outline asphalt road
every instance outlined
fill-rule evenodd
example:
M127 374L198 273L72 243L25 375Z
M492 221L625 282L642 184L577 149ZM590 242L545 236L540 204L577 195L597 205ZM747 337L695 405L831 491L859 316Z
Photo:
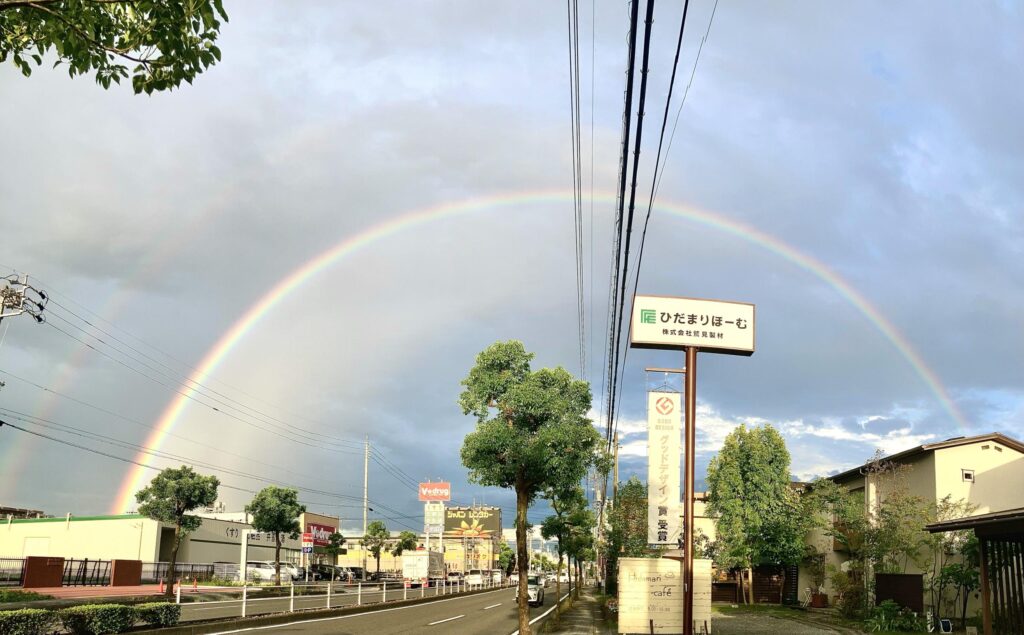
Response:
M397 584L398 588L388 587L386 594L378 588L374 590L364 589L358 594L355 587L345 587L343 593L332 593L330 600L330 608L367 604L396 601L408 597L409 599L423 597L442 596L442 589L437 587L423 589L417 588L403 589ZM242 616L242 600L225 600L209 602L183 603L181 622L236 617ZM250 591L246 603L246 616L285 612L289 610L292 601L289 597L277 598L261 598L259 591ZM296 595L294 602L294 610L320 608L327 608L326 588L320 586L317 590L318 595L306 596ZM444 593L450 593L450 589L444 589Z
M503 588L492 591L468 596L456 596L418 605L385 608L362 614L303 620L288 624L264 627L246 628L246 632L258 633L264 631L269 635L446 635L452 633L471 635L509 635L518 629L515 588ZM554 585L546 590L545 606L530 608L531 618L538 616L554 605ZM219 633L226 635L233 632L230 627Z

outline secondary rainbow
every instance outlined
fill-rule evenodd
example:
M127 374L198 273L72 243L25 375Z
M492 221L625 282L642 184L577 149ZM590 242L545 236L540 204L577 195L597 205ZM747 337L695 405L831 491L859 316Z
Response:
M478 212L493 212L519 206L573 201L571 191L554 190L529 193L511 193L444 203L399 215L346 238L304 264L283 278L243 314L216 342L203 357L187 383L165 408L145 444L149 449L159 449L190 401L195 385L203 383L253 327L291 293L328 268L361 249L393 235L430 223ZM962 429L967 430L971 426L951 398L935 372L931 370L909 342L887 318L850 284L820 261L771 235L743 223L712 212L669 202L661 202L656 207L657 211L725 232L776 254L828 284L861 313L898 350L924 382L943 408ZM149 472L140 465L129 469L110 511L120 514L134 505L134 493L143 486ZM594 200L603 204L615 203L614 196L603 194ZM141 463L148 463L150 457L142 451L135 459Z

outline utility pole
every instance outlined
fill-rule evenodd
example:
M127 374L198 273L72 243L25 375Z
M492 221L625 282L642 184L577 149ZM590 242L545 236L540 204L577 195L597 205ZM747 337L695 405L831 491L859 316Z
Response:
M0 279L6 283L0 291L0 321L6 318L28 313L39 323L46 322L43 313L49 298L45 292L34 287L29 283L27 274L20 276L16 274L11 274ZM36 296L27 295L29 292Z
M363 563L363 575L366 576L367 570L367 558L365 540L368 527L367 521L368 519L368 473L369 449L368 434L364 438L364 481L363 520L363 537L362 541Z
M613 480L613 490L612 501L617 500L617 493L619 478L619 463L618 459L619 447L618 433L616 431L614 438L614 457Z

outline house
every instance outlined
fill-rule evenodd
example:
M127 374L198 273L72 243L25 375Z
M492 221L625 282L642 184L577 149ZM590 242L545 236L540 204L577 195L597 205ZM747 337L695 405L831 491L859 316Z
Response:
M907 467L901 476L910 493L937 504L948 496L951 501L963 501L972 506L968 516L979 516L1024 507L1024 456L1024 443L999 433L991 433L968 437L958 437L935 443L925 444L882 458L883 462ZM877 510L880 498L885 495L883 484L868 463L830 477L832 481L852 492L863 493L866 515L873 509ZM848 558L841 545L828 538L819 530L808 535L808 542L825 552L826 563L840 568ZM799 589L814 588L812 577L807 567L801 566L799 576ZM830 597L835 593L826 575L825 591ZM907 573L924 573L912 563L907 568ZM972 612L980 603L972 598Z

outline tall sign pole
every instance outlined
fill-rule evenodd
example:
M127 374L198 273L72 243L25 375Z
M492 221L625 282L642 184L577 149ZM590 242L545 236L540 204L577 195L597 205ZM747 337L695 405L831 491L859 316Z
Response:
M693 613L693 523L697 352L707 352L749 356L754 353L755 309L754 304L678 297L634 295L631 322L631 347L684 351L686 356L684 422L685 478L683 497L683 635L694 635Z
M683 503L684 511L683 543L684 547L683 574L684 596L683 616L684 620L684 635L693 635L693 547L695 454L696 379L697 369L697 348L689 345L686 349L686 365L684 399L684 428L685 474Z

